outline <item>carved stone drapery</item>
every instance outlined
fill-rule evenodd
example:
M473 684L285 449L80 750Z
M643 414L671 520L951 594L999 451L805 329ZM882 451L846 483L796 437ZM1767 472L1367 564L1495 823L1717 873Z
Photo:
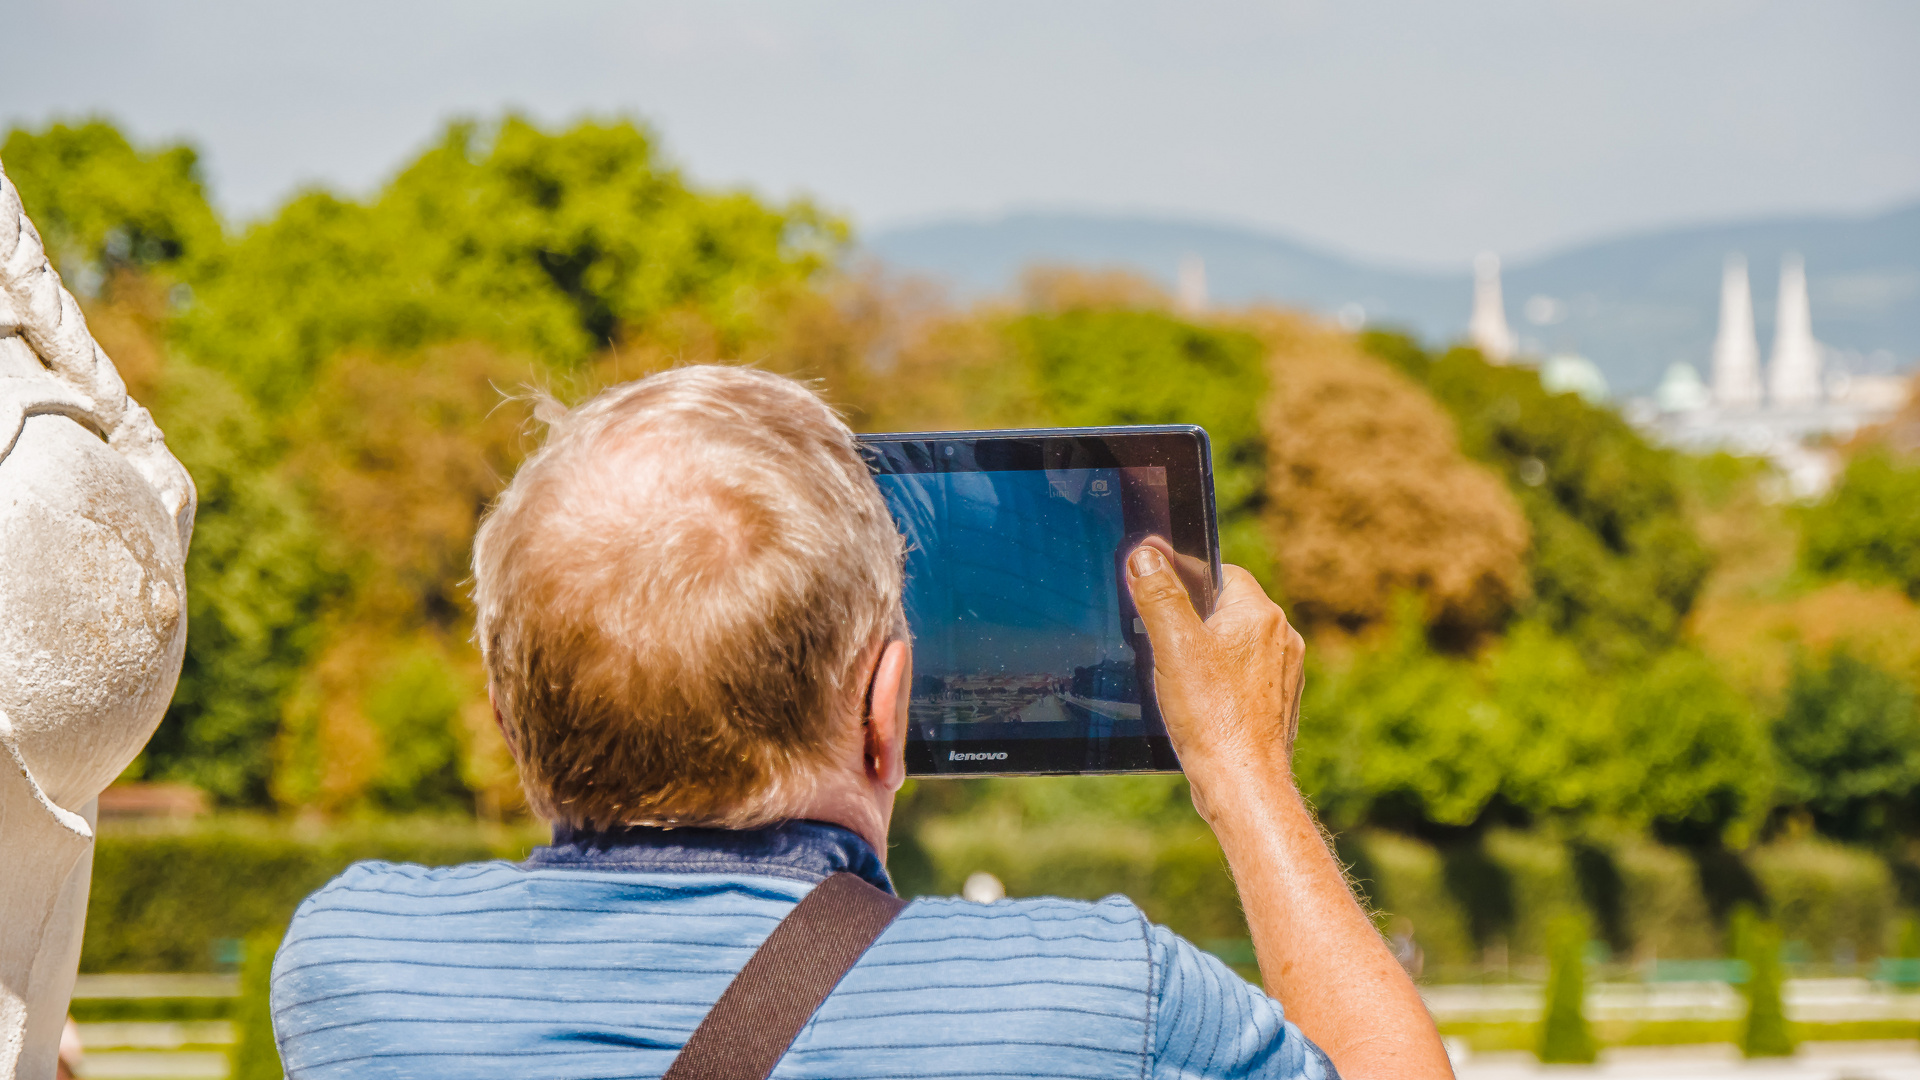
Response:
M0 1075L45 1080L54 1076L59 1038L77 967L91 864L96 797L139 753L165 709L179 674L186 636L184 567L195 507L194 487L145 409L129 399L115 367L90 336L78 305L62 286L12 184L0 167Z

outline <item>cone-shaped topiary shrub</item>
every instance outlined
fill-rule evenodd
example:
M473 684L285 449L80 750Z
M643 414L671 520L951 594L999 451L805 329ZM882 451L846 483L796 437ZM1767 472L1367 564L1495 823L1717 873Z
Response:
M1587 934L1584 920L1574 915L1561 915L1548 926L1549 973L1538 1057L1545 1063L1592 1063L1597 1055L1597 1046L1584 1014L1584 956Z
M254 934L245 939L239 996L234 1007L235 1040L230 1051L230 1080L283 1080L284 1074L273 1031L270 1002L271 968L283 934L279 930Z
M1747 1058L1793 1055L1795 1048L1788 1029L1782 1001L1783 974L1780 953L1780 936L1777 924L1759 917L1750 906L1742 905L1733 912L1730 928L1734 956L1747 964L1748 977L1743 989L1748 1001L1748 1012L1742 1035L1742 1051Z

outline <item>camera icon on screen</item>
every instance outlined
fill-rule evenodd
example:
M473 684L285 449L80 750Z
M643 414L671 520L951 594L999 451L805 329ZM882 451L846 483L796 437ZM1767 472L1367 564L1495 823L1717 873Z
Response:
M1105 495L1109 493L1109 482L1104 479L1093 479L1089 486L1089 490L1096 495Z

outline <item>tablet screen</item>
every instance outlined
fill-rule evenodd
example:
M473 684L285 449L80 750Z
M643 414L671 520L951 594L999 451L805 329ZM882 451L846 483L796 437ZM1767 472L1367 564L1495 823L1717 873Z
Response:
M1171 539L1176 531L1167 465L1065 459L1003 469L973 441L953 440L925 445L925 457L939 468L877 471L875 479L906 542L904 603L915 649L909 721L915 772L1114 771L1169 767L1148 743L1165 743L1165 732L1151 703L1151 655L1124 576L1124 558L1148 535Z
M912 721L925 732L938 724L1015 723L1012 738L1061 737L1060 724L1083 725L1102 734L1144 734L1133 635L1139 631L1120 565L1135 543L1169 528L1164 468L1146 468L917 474L876 478L907 541L905 605L916 648Z

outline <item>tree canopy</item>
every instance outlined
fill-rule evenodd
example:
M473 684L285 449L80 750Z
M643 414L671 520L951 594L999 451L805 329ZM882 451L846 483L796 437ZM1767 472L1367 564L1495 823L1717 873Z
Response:
M1419 380L1456 419L1464 451L1505 476L1526 513L1532 532L1530 613L1576 639L1599 661L1624 664L1640 663L1679 640L1683 623L1711 568L1710 557L1682 507L1674 452L1652 446L1615 413L1569 393L1548 393L1532 370L1490 364L1473 349L1458 348L1433 358L1404 335L1371 330L1361 336L1362 345Z
M587 122L549 131L511 114L492 124L461 122L364 202L317 189L300 193L273 214L231 237L210 205L190 146L136 147L105 120L10 132L0 153L70 284L89 300L89 317L200 486L200 513L189 565L189 642L179 693L136 772L196 784L226 802L346 807L366 798L397 809L513 800L492 725L471 715L478 684L463 583L474 521L523 454L522 410L502 407L501 392L529 382L592 386L594 358L688 325L724 352L760 335L839 258L847 228L803 202L775 206L746 193L699 189L661 158L651 135L632 121Z
M1882 454L1856 454L1829 502L1760 518L1780 555L1743 554L1739 582L1703 592L1733 530L1702 507L1759 484L1755 470L1704 465L1651 445L1612 411L1542 387L1535 372L1382 332L1353 335L1269 309L1180 314L1155 284L1124 273L1037 269L1017 296L960 306L927 285L848 265L848 227L812 205L699 186L670 165L645 127L619 118L551 129L511 116L453 125L366 198L308 189L245 229L229 229L211 207L190 146L136 147L104 120L9 133L0 152L101 339L200 486L201 512L189 566L189 641L179 693L135 772L195 784L230 805L352 813L514 809L518 787L486 702L465 590L476 520L534 441L520 387L534 383L570 400L676 362L743 360L809 378L869 430L1197 422L1211 434L1224 552L1278 591L1313 642L1297 773L1329 821L1460 839L1502 822L1647 831L1691 844L1737 843L1801 814L1832 835L1881 836L1906 827L1920 777L1913 762L1916 605L1920 590L1920 471ZM1192 820L1177 777L1134 777L1121 782L956 786L941 800L989 799L1036 823L1100 811L1155 824ZM1771 682L1725 657L1800 649Z
M1824 505L1806 515L1801 561L1810 570L1819 575L1895 585L1911 597L1920 600L1920 466L1902 462L1886 449L1875 447L1851 459Z
M214 271L227 243L222 227L208 200L196 150L182 143L137 150L113 124L98 118L75 124L55 123L39 134L15 128L0 145L0 158L22 195L24 207L42 235L47 250L69 282L81 295L92 296L118 270L140 269L191 281Z
M244 233L219 272L198 285L202 300L180 325L181 341L201 360L229 373L269 406L284 407L308 387L326 362L344 350L405 351L450 341L475 340L564 369L578 366L618 341L644 334L678 312L690 314L736 347L786 291L801 286L834 261L847 235L845 225L802 202L775 207L744 193L699 191L661 159L651 135L632 121L586 122L552 133L511 114L493 126L458 122L373 198L361 204L324 191L308 191Z
M1273 371L1273 388L1263 411L1270 452L1268 474L1268 537L1294 618L1307 627L1357 632L1386 621L1398 592L1409 591L1422 597L1425 623L1460 648L1501 627L1530 591L1526 561L1530 533L1518 501L1497 473L1463 456L1453 419L1419 385L1354 346L1350 336L1282 316L1269 315L1260 320Z

